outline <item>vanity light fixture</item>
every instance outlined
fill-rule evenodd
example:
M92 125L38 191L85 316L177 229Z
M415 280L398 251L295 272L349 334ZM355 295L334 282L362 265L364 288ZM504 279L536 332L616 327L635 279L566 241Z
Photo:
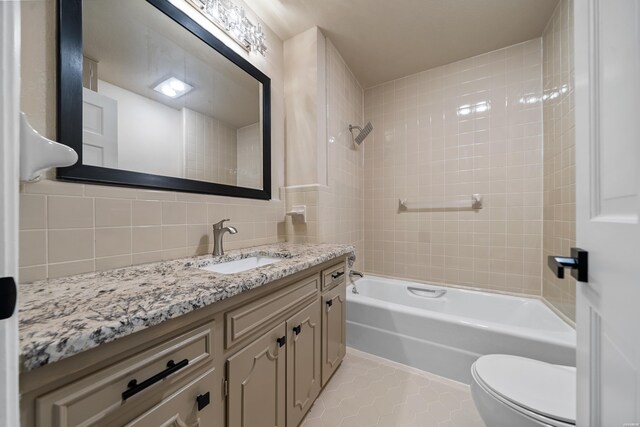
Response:
M245 9L229 0L187 0L191 5L222 30L247 51L259 53L264 56L266 52L265 37L260 24L255 24L246 17Z
M193 87L173 76L161 82L153 88L154 90L166 96L174 99L179 97L191 91Z

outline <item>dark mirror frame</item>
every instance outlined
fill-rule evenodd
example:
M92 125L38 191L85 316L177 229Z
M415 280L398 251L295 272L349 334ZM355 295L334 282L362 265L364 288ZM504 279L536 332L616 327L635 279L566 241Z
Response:
M202 27L167 0L146 0L151 4L240 68L262 83L263 97L262 116L263 148L263 189L255 189L201 181L86 165L82 164L82 144L83 134L82 125L83 89L82 78L83 55L82 42L82 0L58 0L57 135L58 141L74 149L78 154L78 162L73 166L57 169L57 178L61 180L87 182L99 184L140 187L150 189L188 192L267 200L271 198L271 147L270 78Z

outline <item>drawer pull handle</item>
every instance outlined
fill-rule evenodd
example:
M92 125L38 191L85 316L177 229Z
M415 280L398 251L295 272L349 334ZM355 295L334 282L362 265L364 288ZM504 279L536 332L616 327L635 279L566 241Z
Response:
M188 359L184 359L176 364L172 359L167 364L167 369L166 369L159 373L138 384L136 379L131 380L128 384L128 389L122 393L122 400L126 400L138 393L187 366L189 363Z
M334 280L337 279L343 275L344 275L344 271L340 271L342 272L337 272L332 274L331 276Z
M198 395L196 398L198 411L202 411L205 407L209 405L210 401L210 393L208 392L202 395Z
M276 339L278 340L276 340L279 347L283 347L286 343L286 337L284 336L282 337Z
M299 325L294 327L293 328L293 332L297 335L299 335L301 332L301 325Z

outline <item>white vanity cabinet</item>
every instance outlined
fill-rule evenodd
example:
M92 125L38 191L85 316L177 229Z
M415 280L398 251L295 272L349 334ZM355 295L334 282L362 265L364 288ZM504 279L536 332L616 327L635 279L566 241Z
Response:
M21 403L22 424L29 427L114 426L154 427L161 426L295 427L300 423L345 355L345 292L347 271L344 257L328 262L171 320L21 375L22 398Z

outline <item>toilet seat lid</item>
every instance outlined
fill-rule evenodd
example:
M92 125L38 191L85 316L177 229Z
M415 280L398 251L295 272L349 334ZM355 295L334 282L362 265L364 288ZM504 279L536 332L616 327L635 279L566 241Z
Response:
M474 365L475 372L482 382L494 392L518 406L548 418L570 423L575 423L576 413L576 371L574 367L561 366L527 358L509 355L487 355L479 358Z

